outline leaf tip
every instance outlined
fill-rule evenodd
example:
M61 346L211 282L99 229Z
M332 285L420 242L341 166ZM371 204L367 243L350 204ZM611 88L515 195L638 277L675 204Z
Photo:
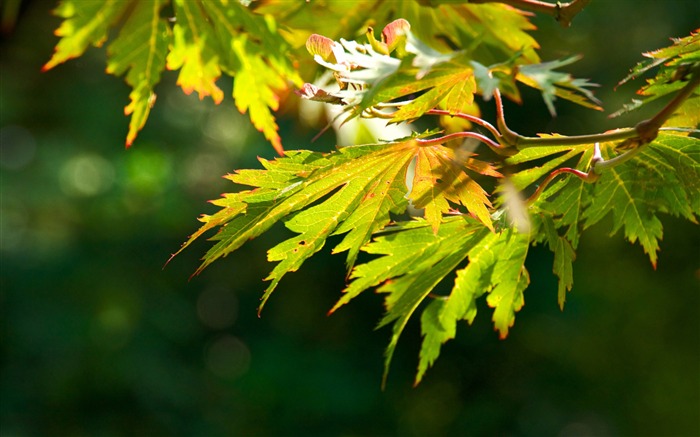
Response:
M389 52L392 52L402 41L405 42L406 36L411 27L409 22L403 18L399 18L386 25L382 31L382 40L386 45Z
M307 51L313 56L318 55L323 61L330 62L338 62L334 53L338 50L337 45L339 44L327 37L317 34L311 34L306 42Z
M274 149L280 157L284 157L284 150L280 139L278 135L277 137L272 139L272 144Z

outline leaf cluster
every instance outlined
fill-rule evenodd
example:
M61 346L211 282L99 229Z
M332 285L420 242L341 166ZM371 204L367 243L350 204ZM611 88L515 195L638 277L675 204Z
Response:
M290 45L280 36L275 19L254 13L238 1L215 0L211 1L170 0L139 1L131 0L80 1L76 0L62 0L54 12L64 20L55 33L61 38L52 57L42 68L46 71L67 60L81 56L89 46L101 46L108 40L111 28L119 28L118 34L108 45L107 72L118 76L126 73L126 81L132 88L131 101L125 108L124 113L131 116L126 142L128 148L144 125L156 98L155 88L164 70L179 70L177 83L187 95L196 91L200 98L211 97L217 104L223 100L223 92L217 85L217 80L224 74L234 77L233 98L240 112L249 114L252 123L281 154L282 146L273 112L279 108L280 99L290 88L301 84L300 76L289 55Z
M379 117L391 123L409 122L425 115L442 114L468 118L494 136L491 140L471 130L434 138L435 131L381 144L347 147L325 154L295 151L272 162L261 160L264 170L243 170L229 177L233 182L254 187L214 201L223 211L201 219L206 223L186 244L213 227L221 227L200 269L239 247L280 219L297 235L268 250L268 259L278 263L267 279L271 281L263 297L263 305L284 274L296 270L333 235L345 235L332 253L347 252L348 285L332 312L370 288L384 295L386 311L378 327L392 325L392 336L386 353L385 375L402 331L414 313L419 312L423 335L416 384L437 358L442 344L455 337L458 324L475 320L478 299L485 295L496 331L505 339L525 301L524 292L530 283L525 264L529 246L543 243L554 253L553 272L559 279L557 303L563 308L567 293L573 286L573 263L581 232L613 213L612 233L622 229L627 240L640 243L655 266L663 232L658 213L674 214L695 222L700 210L700 141L684 132L662 132L649 145L640 143L623 165L612 165L597 174L592 166L597 162L611 162L625 152L626 144L604 139L635 138L634 130L600 134L600 140L552 135L526 139L509 130L501 117L497 128L479 118L463 114L477 97L487 98L502 89L510 97L518 100L517 83L537 87L551 106L556 96L593 108L598 107L585 82L555 70L573 61L535 62L522 51L500 63L485 67L466 50L439 52L415 37L407 20L389 22L378 39L368 30L367 43L310 35L305 46L318 63L332 72L328 90L308 83L300 92L303 98L341 106L346 117ZM496 152L479 157L472 146L452 142L460 137L479 140ZM453 287L447 295L435 295L434 288L452 273ZM672 121L687 120L688 106L682 105ZM375 257L355 266L360 250ZM419 210L419 217L405 218L409 210ZM692 119L676 127L695 128ZM578 176L555 180L562 172ZM536 190L528 200L523 194Z
M186 91L221 102L224 94L215 82L223 75L234 76L233 99L282 156L273 160L260 159L261 169L239 170L226 177L241 188L211 202L221 209L200 219L203 224L180 250L211 230L213 243L196 273L281 222L293 235L267 251L268 260L274 263L260 309L287 273L296 271L335 235L339 240L331 252L346 254L348 284L331 313L371 288L383 295L386 312L378 326L393 326L385 362L385 376L402 331L418 312L423 336L416 379L417 384L438 357L442 344L456 336L457 325L474 321L480 298L492 309L493 328L505 339L523 305L530 278L525 264L530 246L544 244L553 252L552 272L558 277L558 303L563 309L567 292L573 288L573 263L582 232L612 215L611 234L621 230L628 241L640 244L655 266L663 231L660 213L679 216L696 223L700 210L700 143L697 137L700 72L700 43L697 32L647 56L622 83L658 67L657 74L638 92L646 99L635 105L673 95L662 112L632 128L574 137L549 133L527 138L507 128L501 97L520 102L522 85L539 90L552 115L558 98L593 109L601 109L588 81L559 70L576 61L576 57L542 62L537 52L538 44L526 31L534 29L525 12L496 2L458 4L426 1L309 3L268 0L246 5L237 2L172 0L83 2L64 0L55 12L65 19L57 33L61 38L46 70L107 40L109 28L121 25L118 35L108 46L108 73L125 76L133 89L126 113L132 115L127 145L142 127L155 98L154 89L164 69L180 70L178 84ZM327 153L296 150L283 152L273 113L292 86L305 99L339 107L342 120L371 118L406 124L435 115L439 128L377 143L340 148ZM495 124L482 119L479 102L496 100ZM453 283L448 293L435 293L437 284ZM300 52L307 51L317 66L303 61ZM302 73L315 79L303 85Z

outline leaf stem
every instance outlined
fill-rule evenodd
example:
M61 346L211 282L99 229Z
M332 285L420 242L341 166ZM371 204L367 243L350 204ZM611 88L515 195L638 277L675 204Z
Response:
M429 146L437 144L442 144L450 140L458 138L471 138L476 139L488 146L497 153L502 154L504 153L503 146L489 138L477 132L465 131L461 131L439 137L430 139L415 139L422 146Z
M678 109L693 93L700 84L700 63L691 70L691 77L684 87L676 94L672 100L653 117L651 119L645 120L637 124L635 128L639 137L643 143L647 143L653 141L656 137L660 128Z
M467 114L461 113L452 113L448 111L436 109L432 109L425 112L426 114L435 115L442 115L454 117L461 118L474 123L486 129L498 139L501 135L498 130L498 129L488 122L478 117Z
M603 171L612 168L625 162L629 160L638 154L643 148L644 144L648 144L649 143L644 143L633 148L615 157L608 160L599 159L591 162L591 173L599 174ZM639 143L641 141L632 139L627 141L635 142Z
M552 16L556 20L564 27L570 27L572 19L584 9L591 0L573 0L567 3L562 3L558 1L555 4L537 0L470 0L467 2L476 4L498 2L522 9L545 14Z
M559 145L571 146L588 144L598 142L605 142L623 140L641 137L639 126L644 124L644 121L633 128L623 128L612 131L593 134L570 136L542 137L529 137L521 135L509 128L506 123L504 114L502 96L497 88L494 92L494 98L496 102L497 124L501 134L500 141L505 146L517 147L519 149L536 146Z
M537 188L535 192L525 201L528 206L533 204L540 196L546 187L558 176L562 174L572 174L585 182L590 183L594 182L599 178L599 174L592 171L588 173L576 169L565 167L564 168L560 168L553 171L547 176Z

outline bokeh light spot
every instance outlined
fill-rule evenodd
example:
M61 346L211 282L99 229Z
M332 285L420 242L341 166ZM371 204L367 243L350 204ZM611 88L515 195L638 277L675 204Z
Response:
M226 335L219 338L212 343L208 348L206 352L206 364L208 369L217 376L228 379L235 379L246 373L250 367L251 357L250 351L244 343L235 337L230 335Z
M154 195L163 192L166 186L171 179L172 173L172 163L170 157L162 151L147 151L133 150L129 152L127 164L127 171L128 173L127 182L130 188L140 194L147 195Z
M115 171L113 166L107 159L95 154L84 154L69 159L62 167L59 177L61 188L66 195L78 197L91 197L102 193L106 191L113 185L115 178Z
M197 302L197 313L203 324L213 329L224 329L233 325L237 319L238 311L238 298L232 290L221 287L205 289L200 295Z

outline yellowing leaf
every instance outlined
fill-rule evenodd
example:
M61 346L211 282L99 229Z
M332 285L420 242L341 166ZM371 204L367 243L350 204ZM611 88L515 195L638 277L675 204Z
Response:
M222 0L214 0L200 3L210 20L222 52L219 60L221 69L234 77L233 95L238 110L243 113L248 112L253 125L270 141L277 152L281 154L283 150L277 124L272 112L279 108L280 96L287 92L290 84L300 87L302 82L296 69L288 58L289 47L285 40L280 36L273 18L269 16L259 16L237 2L229 2Z
M433 69L430 75L426 77L424 81L418 81L414 78L416 84L412 86L404 86L402 93L408 94L412 92L420 91L432 87L426 92L408 104L404 106L393 115L392 122L396 122L415 119L425 114L428 110L436 108L440 102L444 100L443 107L453 114L460 112L466 107L470 106L474 100L474 95L477 91L476 82L471 68L452 64Z
M251 48L247 43L247 37L244 36L233 40L233 49L240 61L240 68L236 73L234 84L233 94L238 110L242 113L248 111L253 125L264 134L265 138L270 141L277 152L281 154L284 150L278 132L278 126L271 111L276 111L279 106L279 100L278 93L286 88L286 80L271 69L257 56L251 53Z
M127 147L131 145L145 123L155 99L153 88L160 79L160 75L165 66L165 58L171 37L170 30L165 20L160 17L160 10L165 4L165 0L154 0L147 2L138 2L121 31L118 37L108 48L109 56L107 72L116 75L120 75L127 71L126 82L134 88L130 94L131 103L125 107L125 115L132 115L129 126L126 142Z
M425 217L436 233L439 228L443 214L451 211L449 202L464 206L472 215L491 229L493 228L489 210L492 206L484 189L465 173L465 162L461 161L452 149L439 145L420 147L418 151L412 190L409 196L416 208L425 208Z
M50 60L43 66L42 70L46 71L67 60L81 56L89 45L101 46L107 38L108 29L117 21L131 2L123 0L87 1L71 0L62 0L53 13L65 19L55 33L61 39L55 48L55 52Z
M214 32L209 23L203 14L198 3L185 0L174 0L176 22L173 28L174 39L172 48L167 58L167 69L172 70L181 69L177 83L188 94L196 90L200 97L211 96L215 103L220 103L223 99L223 91L216 86L216 80L220 77L221 73L218 54L221 50L218 45Z

